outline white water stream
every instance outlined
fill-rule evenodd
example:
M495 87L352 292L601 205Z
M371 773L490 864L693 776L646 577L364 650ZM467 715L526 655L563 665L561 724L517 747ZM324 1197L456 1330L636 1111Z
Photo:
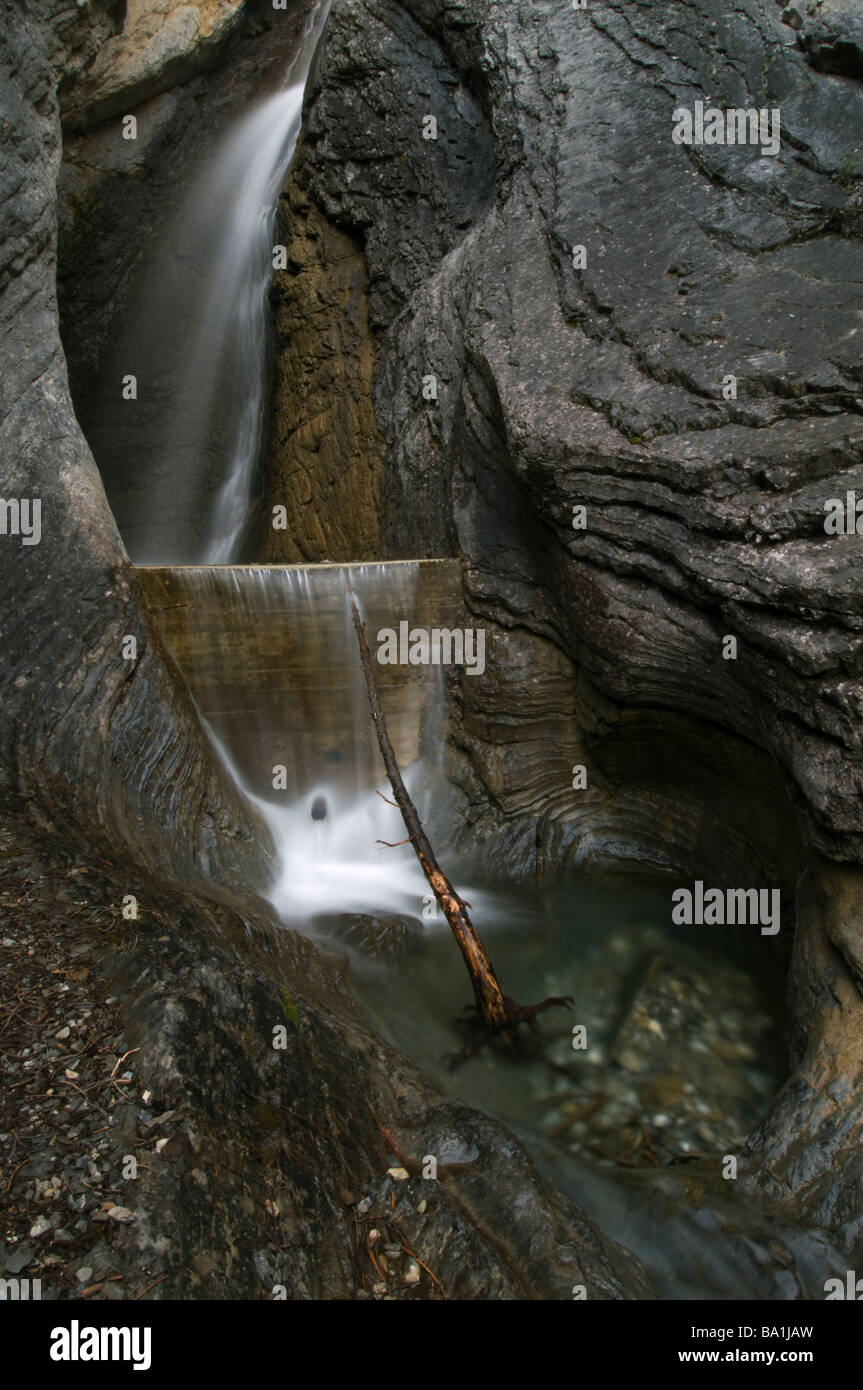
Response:
M270 334L268 294L274 272L278 200L299 140L305 86L330 3L320 0L305 26L295 55L279 87L239 116L215 141L202 167L184 187L180 204L167 216L144 263L104 367L92 441L126 543L135 564L235 564L252 528L268 405ZM131 371L137 384L134 404L118 401L117 380Z
M193 313L199 328L187 364L187 388L178 399L179 427L187 449L194 446L187 433L187 402L194 396L202 434L211 419L221 391L228 388L233 408L225 412L220 437L220 474L223 483L214 504L203 560L207 565L232 563L244 532L264 419L266 375L266 301L273 270L273 239L277 201L298 142L305 85L315 48L329 10L329 0L322 0L310 19L283 89L256 107L227 135L188 199L184 245L197 245L194 223L201 221L218 228L218 238L209 245L209 263L195 282L204 298ZM171 453L172 436L169 430L167 445Z
M300 924L319 914L355 912L420 915L429 890L411 846L398 843L406 837L401 815L394 806L371 722L348 594L354 593L363 613L373 655L378 631L407 618L423 627L452 622L460 595L460 572L452 562L393 562L345 565L283 566L190 566L168 570L170 586L163 598L163 632L183 669L202 718L233 777L266 819L279 855L280 872L271 897L282 918ZM421 818L442 795L443 693L441 666L379 666L378 686L396 756Z
M270 827L282 867L272 897L283 920L307 921L317 914L351 912L420 914L429 890L410 845L388 848L377 841L399 842L405 837L400 813L375 792L390 794L372 730L346 594L349 582L370 610L370 632L405 618L420 622L418 568L404 563L283 569L237 565L247 527L266 411L267 369L267 292L272 279L275 210L299 137L305 84L330 1L319 0L281 90L261 102L230 129L189 191L169 240L170 272L153 276L151 302L168 324L182 304L183 350L159 428L163 454L180 476L150 535L143 527L138 562L183 561L182 597L187 606L180 658L196 702L219 753ZM383 683L390 734L407 783L421 808L440 772L433 758L419 759L418 735L423 709L443 707L439 667L418 683L416 670ZM285 789L273 789L272 772L277 764L286 768ZM434 606L427 616L435 626L443 615Z

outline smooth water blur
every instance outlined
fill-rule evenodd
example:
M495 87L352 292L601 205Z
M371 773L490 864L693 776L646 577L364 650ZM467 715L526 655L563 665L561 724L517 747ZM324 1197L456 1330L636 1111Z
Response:
M191 195L183 236L187 242L202 244L197 234L199 221L218 227L219 235L209 249L209 263L193 281L204 293L197 307L191 310L197 329L185 363L183 387L175 400L173 417L166 423L165 446L167 455L178 460L203 454L212 420L220 419L220 455L218 475L224 481L213 503L208 535L200 559L207 564L229 563L243 534L264 417L267 292L273 269L273 232L277 199L297 143L304 87L302 79L271 97L245 118L232 132ZM195 433L190 432L190 420L196 423ZM230 408L224 409L226 392Z
M353 797L381 783L383 767L369 713L359 651L349 606L349 591L356 595L366 621L369 644L374 655L377 632L406 618L425 627L455 625L461 602L461 567L454 561L394 562L346 565L143 568L138 572L149 610L186 681L198 709L226 751L246 788L282 811L290 804L304 808L319 791L329 795L341 818L351 814ZM434 730L443 706L440 666L376 665L378 688L393 748L403 771L417 760L426 741L426 762L443 740ZM386 839L402 839L397 827ZM283 767L281 780L273 771Z
M280 871L273 899L281 915L291 922L334 912L402 913L418 917L429 890L410 845L403 844L405 829L387 783L370 713L349 599L358 600L374 661L378 632L405 619L425 627L453 627L461 601L460 566L450 561L397 562L304 566L171 567L138 570L150 610L184 676L200 714L234 777L268 822L279 855ZM443 794L443 667L375 665L376 680L390 739L410 793L422 817Z
M203 297L190 312L196 324L195 339L185 364L185 383L166 433L166 450L169 457L202 455L213 420L220 422L218 475L223 481L214 503L201 560L206 564L227 564L236 556L245 527L264 420L266 382L267 294L273 271L273 239L277 201L298 142L305 84L316 44L328 12L328 3L321 3L311 17L283 90L265 100L231 131L189 196L183 237L186 244L206 244L207 228L216 227L219 235L209 244L209 264L200 267L192 285ZM189 406L193 400L198 437L188 435Z
M141 267L136 290L101 372L88 433L122 534L134 564L228 563L240 553L249 524L267 405L269 320L268 291L274 268L273 250L278 199L299 138L304 87L330 2L321 0L308 22L281 89L263 99L222 136ZM120 400L119 383L127 372L136 375L137 395L133 401Z
M370 789L349 793L323 782L305 796L282 808L262 799L257 803L269 826L279 855L280 873L270 898L285 923L306 926L316 915L340 913L393 913L419 917L428 887L411 846L398 844L406 835L400 813L381 798L391 795L388 784L381 784L381 797ZM414 763L405 774L409 792L421 802L427 775L422 763ZM326 798L327 818L313 821L310 811L316 797Z

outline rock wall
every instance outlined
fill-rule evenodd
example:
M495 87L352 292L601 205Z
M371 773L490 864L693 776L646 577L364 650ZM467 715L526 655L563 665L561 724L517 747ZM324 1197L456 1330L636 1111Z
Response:
M119 20L116 7L71 14L59 0L34 15L15 0L3 0L0 64L7 158L0 173L0 471L7 523L1 538L4 725L0 731L0 796L4 816L39 832L39 851L62 862L59 883L68 881L70 856L102 906L132 890L144 909L132 928L97 948L115 975L138 1075L154 1097L181 1116L168 1145L145 1169L114 1251L128 1270L154 1272L141 1297L270 1298L279 1282L292 1298L363 1297L370 1277L355 1257L354 1199L365 1189L384 1223L393 1220L387 1164L435 1149L464 1158L465 1178L442 1187L426 1222L419 1221L415 1176L408 1185L400 1229L423 1260L431 1261L454 1295L482 1299L570 1298L572 1282L584 1281L594 1299L649 1298L653 1292L637 1260L601 1234L573 1203L538 1177L520 1145L497 1124L437 1096L408 1063L374 1037L358 1018L341 962L277 926L254 890L267 884L271 852L263 829L213 757L178 674L151 627L96 467L72 407L55 293L60 122L57 89L63 75L83 70ZM96 318L109 327L113 311L91 298ZM285 1027L286 1048L273 1049L273 1027ZM438 1296L429 1278L418 1296ZM111 1140L124 1144L122 1120ZM31 523L41 505L39 537Z
M854 1241L863 1180L856 1087L863 1065L860 971L860 537L826 537L823 503L863 483L856 309L848 294L859 253L861 97L855 17L843 6L795 7L613 4L582 11L425 0L335 3L286 210L292 262L277 288L283 334L279 411L295 410L305 370L312 400L338 382L339 400L327 427L356 471L342 481L310 413L299 432L277 416L269 501L302 473L310 512L335 499L325 528L295 510L293 545L305 556L331 537L393 555L463 555L468 602L490 625L495 691L457 690L454 765L463 787L463 826L515 850L523 871L629 855L665 871L695 862L769 870L798 898L791 981L795 1072L744 1153L743 1186ZM302 1082L303 1124L318 1106L332 1132L285 1203L285 1233L330 1241L331 1259L297 1270L297 1296L353 1291L338 1183L376 1180L375 1126L417 1128L419 1143L474 1144L475 1116L451 1113L395 1055L360 1033L337 967L249 910L247 884L267 879L264 835L212 761L184 691L148 624L90 452L72 411L54 296L59 82L76 131L102 99L95 86L76 108L75 87L124 19L116 5L74 15L51 2L39 19L3 0L10 157L0 187L0 314L5 328L0 434L4 497L42 502L41 544L1 537L6 648L0 774L4 805L37 826L162 883L161 923L180 922L136 956L125 983L134 1040L160 1094L186 1087L206 1143L196 1168L152 1178L148 1249L196 1241L202 1222L218 1246L245 1196L228 1178L214 1203L199 1197L197 1171L217 1167L221 1135L235 1132L240 1172L262 1085L281 1114ZM443 1206L433 1249L443 1256L452 1210L466 1223L453 1268L482 1264L473 1295L562 1297L574 1263L605 1297L650 1295L639 1269L534 1176L519 1147L486 1129L474 1190ZM152 140L119 171L88 129L70 152L67 247L94 248L63 275L67 339L84 394L94 358L78 305L103 351L134 267L135 209L146 209L190 106L167 68L145 87ZM672 110L701 100L782 110L780 152L673 145ZM258 1289L282 1271L263 1258L260 1226L251 1217L217 1291ZM282 989L302 1021L283 1077L262 1040ZM203 1039L210 1060L235 1063L223 1105L193 1089ZM494 1201L500 1190L529 1201L543 1236L531 1250ZM358 1158L345 1165L337 1150L351 1138L343 1059L357 1051ZM300 342L302 303L316 303L331 359ZM587 764L591 794L579 810L564 779L574 761ZM83 292L101 254L111 282ZM177 913L177 886L204 894ZM100 243L101 217L116 200L118 214ZM128 635L139 639L136 663L121 655ZM727 635L738 638L736 661L721 654Z
M91 844L119 860L126 856L177 882L213 880L236 892L244 881L266 883L269 873L268 837L214 763L182 684L149 625L133 574L105 500L97 469L73 412L59 333L55 292L56 182L60 157L60 130L55 88L66 49L51 50L52 33L9 4L3 14L9 38L1 53L9 142L0 198L0 316L5 330L0 393L0 453L3 497L41 510L38 544L10 532L2 537L4 666L0 787L4 804L45 829ZM137 642L137 658L123 656L130 637ZM95 46L102 32L97 24L88 41Z
M583 12L465 4L447 8L418 2L333 10L296 177L329 218L365 240L372 327L382 331L375 409L388 441L386 536L400 553L434 553L454 524L475 603L504 623L548 634L611 699L693 715L767 748L783 767L818 848L839 858L860 858L860 827L859 537L827 538L823 502L860 482L859 354L850 296L861 228L859 146L863 131L863 94L855 81L814 71L779 9L759 7L609 5ZM782 143L774 158L748 148L678 146L671 139L673 109L706 97L722 107L755 104L782 110ZM444 211L464 189L450 168L481 168L458 215ZM440 382L438 402L424 401L420 382L432 372ZM437 114L438 141L422 139L424 114ZM738 638L737 661L722 660L724 635ZM588 507L587 529L573 530L573 506ZM727 375L737 377L737 399L722 398ZM572 268L576 246L586 247L586 269Z
M286 217L287 267L274 274L275 366L271 436L265 462L265 484L255 553L263 562L274 563L378 559L383 554L379 520L385 444L373 413L372 390L375 355L369 325L365 263L360 243L324 218L294 187ZM274 527L274 508L285 509Z
M311 95L293 184L332 225L365 245L377 421L386 438L381 538L392 555L463 554L468 604L489 624L493 684L452 690L456 718L452 767L462 789L463 831L520 872L614 857L741 883L761 872L786 888L787 922L799 904L791 996L798 1069L750 1150L749 1179L779 1200L850 1212L861 1191L853 1089L860 1070L856 876L861 854L861 536L825 534L825 504L863 485L858 311L851 293L860 256L863 95L858 80L859 18L847 3L808 6L620 3L545 7L428 0L335 2ZM780 113L780 140L743 145L675 144L673 112L697 103ZM587 765L589 792L578 801L568 777L575 762ZM851 915L836 927L835 902ZM844 1036L842 1069L832 1048ZM433 375L437 399L422 392Z
M64 118L69 128L89 128L111 117L134 108L215 62L241 17L245 0L188 0L178 5L174 0L123 0L112 7L123 23L120 32L107 38L100 46L97 54L64 95Z

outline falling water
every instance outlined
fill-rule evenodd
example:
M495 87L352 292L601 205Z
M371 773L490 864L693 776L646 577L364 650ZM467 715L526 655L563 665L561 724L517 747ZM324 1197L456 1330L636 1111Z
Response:
M293 567L230 566L242 547L262 434L266 384L266 302L276 201L297 143L304 84L329 2L320 0L283 89L263 102L235 127L195 186L144 299L151 388L151 437L142 452L139 421L108 421L109 446L126 462L125 514L117 517L135 560L202 563L139 571L149 607L186 680L219 756L270 826L281 866L270 896L283 921L312 930L337 932L339 914L419 916L429 888L407 843L399 811L389 801L369 717L347 592L357 593L372 642L381 626L455 627L461 605L460 565L447 561ZM699 967L689 942L667 934L667 898L654 883L639 893L610 881L600 886L498 893L467 892L476 922L492 944L509 988L524 1000L571 993L594 1035L590 1064L573 1067L569 1017L547 1039L556 1075L517 1056L501 1066L487 1053L459 1076L460 1097L517 1125L547 1173L595 1211L604 1225L643 1254L662 1290L681 1297L677 1260L691 1262L683 1297L700 1284L739 1297L739 1273L713 1278L713 1233L682 1224L676 1236L663 1224L661 1247L642 1213L645 1186L628 1195L602 1175L587 1180L584 1155L614 1144L633 1130L641 1146L661 1081L671 1109L693 1067L673 1011L684 997L714 997L723 981L729 1019L742 1037L740 1054L759 1062L728 1077L706 1007L689 1009L693 1046L706 1055L704 1114L731 1112L744 1129L781 1073L767 1048L780 1034L767 994L756 993L743 973L712 955ZM413 1056L444 1091L452 1084L440 1058L461 1042L452 1018L470 994L463 967L440 917L427 922L418 954L401 962L398 983L366 960L354 975L375 1028ZM443 708L440 667L379 667L378 682L395 753L422 819L442 786L440 731L433 727ZM658 1145L673 1119L665 1113L652 1116ZM142 319L123 352L143 351ZM653 1015L665 1008L674 1025L667 1038ZM747 1014L761 1031L752 1047L741 1019ZM736 1141L733 1128L716 1139L716 1151ZM681 1101L675 1124L696 1124ZM658 1027L663 1047L650 1061ZM643 970L647 935L650 970Z
M247 530L266 413L268 336L267 294L272 277L276 206L299 138L304 87L330 2L321 0L307 23L298 51L281 87L231 127L184 195L183 202L146 266L98 391L98 417L88 431L123 538L135 563L229 563L239 556ZM119 402L118 380L128 372L136 376L138 399Z
M273 267L272 251L276 204L298 141L305 84L317 40L326 19L328 0L315 9L283 90L263 102L231 132L190 197L192 225L203 217L218 228L218 237L210 250L211 263L198 283L208 288L200 316L196 339L188 359L186 386L179 404L183 431L187 421L187 402L194 397L202 434L217 413L222 420L220 469L221 488L215 500L203 560L210 564L231 563L243 535L263 425L266 375L266 300ZM168 456L179 454L171 445L177 433L168 433Z
M355 592L372 637L383 626L455 627L461 603L460 566L450 561L293 567L239 566L265 415L268 286L272 278L275 206L298 141L305 82L330 3L319 0L285 83L234 126L193 185L150 270L118 362L138 368L147 412L106 415L103 448L122 462L123 492L111 500L162 634L180 666L218 755L270 825L281 869L271 897L284 921L309 924L322 915L359 912L418 915L429 888L404 834L400 813L391 803L369 714L347 593ZM392 746L421 817L441 782L441 736L433 727L444 706L440 667L386 666L377 671Z
M387 848L405 837L400 813L392 805L368 711L364 680L347 598L351 590L360 602L373 650L376 632L407 617L419 627L454 626L461 601L460 565L452 560L296 567L260 566L152 568L139 570L149 605L186 679L203 719L234 776L269 821L282 867L273 900L283 918L295 922L332 912L401 912L417 916L428 889L410 845ZM441 781L441 741L435 722L443 706L440 666L378 666L378 685L394 750L421 815Z

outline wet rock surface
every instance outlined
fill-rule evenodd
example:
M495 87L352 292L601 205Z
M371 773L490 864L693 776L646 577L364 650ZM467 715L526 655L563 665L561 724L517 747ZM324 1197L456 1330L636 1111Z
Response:
M348 6L335 1L316 75L292 185L339 229L364 240L377 364L375 410L386 440L384 539L393 555L448 553L453 540L465 559L468 606L490 623L494 691L462 681L450 766L462 788L465 832L526 874L576 860L645 863L676 874L707 862L724 883L777 883L807 922L795 941L792 1000L798 1070L751 1141L748 1183L840 1227L860 1197L855 1082L861 1066L856 877L860 858L861 536L825 532L825 504L861 488L861 365L852 286L860 253L863 92L855 75L858 17L849 5L761 6L610 4L583 10L413 0ZM673 111L701 102L782 113L778 147L674 144ZM853 926L827 929L843 958L832 958L813 901L827 902L832 860ZM467 170L481 148L488 172L459 216L446 216L460 186L450 167L460 153ZM588 771L585 796L572 796L575 764ZM438 141L422 139L426 115L437 117ZM428 373L437 379L436 401L421 392Z
M275 271L271 293L275 331L275 370L271 438L265 454L265 495L262 499L255 552L263 563L292 563L327 557L332 560L376 560L382 555L379 516L385 441L374 417L372 390L375 353L369 330L367 276L361 247L356 240L332 225L296 192L284 212L278 239L286 245L287 268ZM275 529L272 521L274 506L286 508L285 526Z
M323 917L316 920L313 925L336 949L343 948L348 955L381 962L402 960L412 948L418 945L422 932L419 923L393 916L373 916L361 914Z
M382 5L332 12L295 178L331 220L365 238L373 326L390 329L381 345L375 408L388 440L389 535L400 554L428 553L446 544L450 521L469 560L469 596L499 622L547 633L606 695L627 706L651 705L695 716L764 745L783 767L820 849L855 858L859 848L859 607L853 579L862 556L859 537L826 537L824 501L854 486L860 457L860 365L850 296L861 226L859 174L848 173L863 139L863 91L850 79L813 72L780 11L745 5L731 13L702 0L697 6L605 5L598 11ZM781 109L783 140L775 157L749 147L674 145L671 111L699 100ZM447 238L428 234L428 220L458 185L449 168L455 154L470 165L480 127L494 137L484 156L496 179ZM397 55L371 126L358 73L375 82L381 51ZM418 387L428 371L440 377L439 400L429 404ZM437 111L439 141L422 139L424 110ZM722 660L724 634L738 637L738 659ZM389 144L405 149L405 163L380 159ZM573 506L587 507L587 529L573 529ZM414 25L440 35L432 56ZM736 399L723 399L726 375L737 378ZM461 110L466 87L481 115ZM586 249L586 267L572 265L576 246Z
M122 11L120 32L104 41L92 65L81 75L65 105L64 116L70 126L92 126L117 114L133 111L135 107L214 62L241 16L245 0L190 0L179 6L171 0L129 0L114 9Z
M89 448L73 412L58 329L55 289L56 180L62 143L56 94L64 59L48 16L61 20L61 6L47 6L37 17L13 4L5 8L0 77L12 131L0 181L0 317L4 342L0 392L0 462L3 497L39 501L40 544L24 544L22 535L7 534L0 549L0 621L6 653L0 684L4 716L0 733L0 800L38 826L181 882L218 883L227 893L250 880L266 883L271 863L268 835L215 764L182 683L150 627ZM122 654L135 638L135 660ZM67 41L85 44L77 30Z
M122 919L118 889L103 865L69 858L11 825L3 833L0 937L4 959L2 1015L14 1030L3 1057L3 1214L7 1273L42 1278L46 1297L131 1298L390 1298L567 1299L575 1282L586 1283L591 1299L650 1298L654 1293L639 1264L536 1173L521 1144L496 1122L436 1093L407 1060L370 1033L355 1010L342 959L320 951L294 933L178 901L142 884L138 920ZM137 1179L123 1179L123 1164L129 1153L139 1160ZM70 904L45 926L46 903ZM439 1177L422 1176L429 1154L439 1163Z

